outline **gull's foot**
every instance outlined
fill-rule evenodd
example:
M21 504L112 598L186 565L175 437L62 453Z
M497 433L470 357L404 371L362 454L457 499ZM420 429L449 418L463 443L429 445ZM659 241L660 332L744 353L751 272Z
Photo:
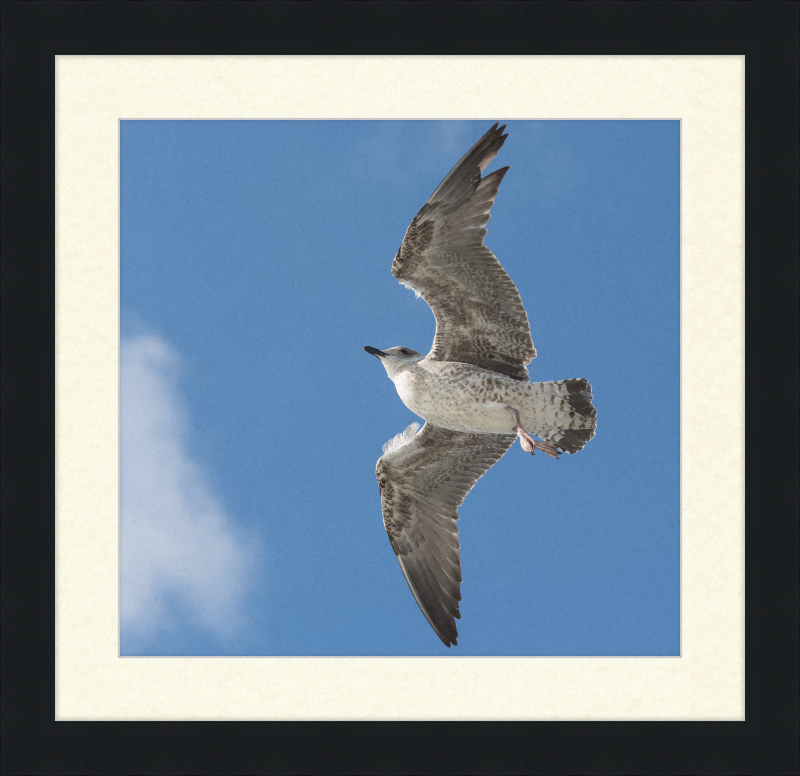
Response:
M560 452L554 443L546 441L540 441L536 440L527 432L522 428L518 410L510 407L507 407L514 417L515 423L515 430L521 446L524 451L535 455L535 449L539 449L547 455L556 459L558 459Z
M560 452L554 443L546 441L531 440L535 448L540 450L549 456L558 459Z

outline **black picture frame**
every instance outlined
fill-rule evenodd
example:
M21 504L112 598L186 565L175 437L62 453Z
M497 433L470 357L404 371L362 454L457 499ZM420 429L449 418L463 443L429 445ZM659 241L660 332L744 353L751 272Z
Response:
M541 773L554 774L798 774L798 400L798 26L800 6L797 2L396 2L2 2L2 690L3 774ZM54 722L54 281L54 57L59 54L245 54L721 54L746 56L746 721L456 723Z

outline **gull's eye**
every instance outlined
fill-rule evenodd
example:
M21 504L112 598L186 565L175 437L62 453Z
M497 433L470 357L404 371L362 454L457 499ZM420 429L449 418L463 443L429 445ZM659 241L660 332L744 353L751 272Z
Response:
M401 352L404 355L409 355L409 351L407 349L403 348L402 347Z

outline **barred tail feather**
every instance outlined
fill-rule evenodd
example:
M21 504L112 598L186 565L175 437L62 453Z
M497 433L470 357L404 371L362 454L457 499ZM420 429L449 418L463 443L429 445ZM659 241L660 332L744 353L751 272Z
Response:
M596 410L591 402L593 398L591 386L584 378L576 378L562 381L530 384L531 395L520 411L522 425L527 431L553 443L566 452L574 454L584 447L595 434L596 422Z

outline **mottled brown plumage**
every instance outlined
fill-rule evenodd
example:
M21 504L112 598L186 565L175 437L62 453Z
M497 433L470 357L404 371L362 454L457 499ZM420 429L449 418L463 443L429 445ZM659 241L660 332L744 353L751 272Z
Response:
M512 435L466 434L445 429L426 423L422 431L413 437L413 441L380 458L375 470L381 494L384 524L406 580L425 617L443 642L447 645L458 643L454 618L460 618L458 603L461 599L459 588L461 580L457 509L480 476L499 460L516 438Z
M455 166L412 221L392 265L392 275L424 298L433 311L436 321L436 333L429 359L468 363L524 381L529 380L526 366L536 355L527 318L518 290L492 252L483 245L492 206L500 184L509 167L499 169L482 179L480 174L501 148L507 136L496 123Z
M420 433L415 423L386 444L376 467L385 528L406 580L422 612L445 645L457 644L461 573L456 511L478 479L498 461L518 436L525 451L539 450L556 459L561 451L576 453L592 438L596 424L591 387L584 378L531 384L526 367L536 355L526 314L517 289L491 251L483 245L489 214L507 166L481 178L481 173L505 142L504 128L495 124L460 160L413 219L392 264L392 275L428 302L437 320L433 349L425 356L411 348L397 347L384 351L371 347L364 348L380 359L406 407L427 421ZM545 441L533 440L531 432Z

